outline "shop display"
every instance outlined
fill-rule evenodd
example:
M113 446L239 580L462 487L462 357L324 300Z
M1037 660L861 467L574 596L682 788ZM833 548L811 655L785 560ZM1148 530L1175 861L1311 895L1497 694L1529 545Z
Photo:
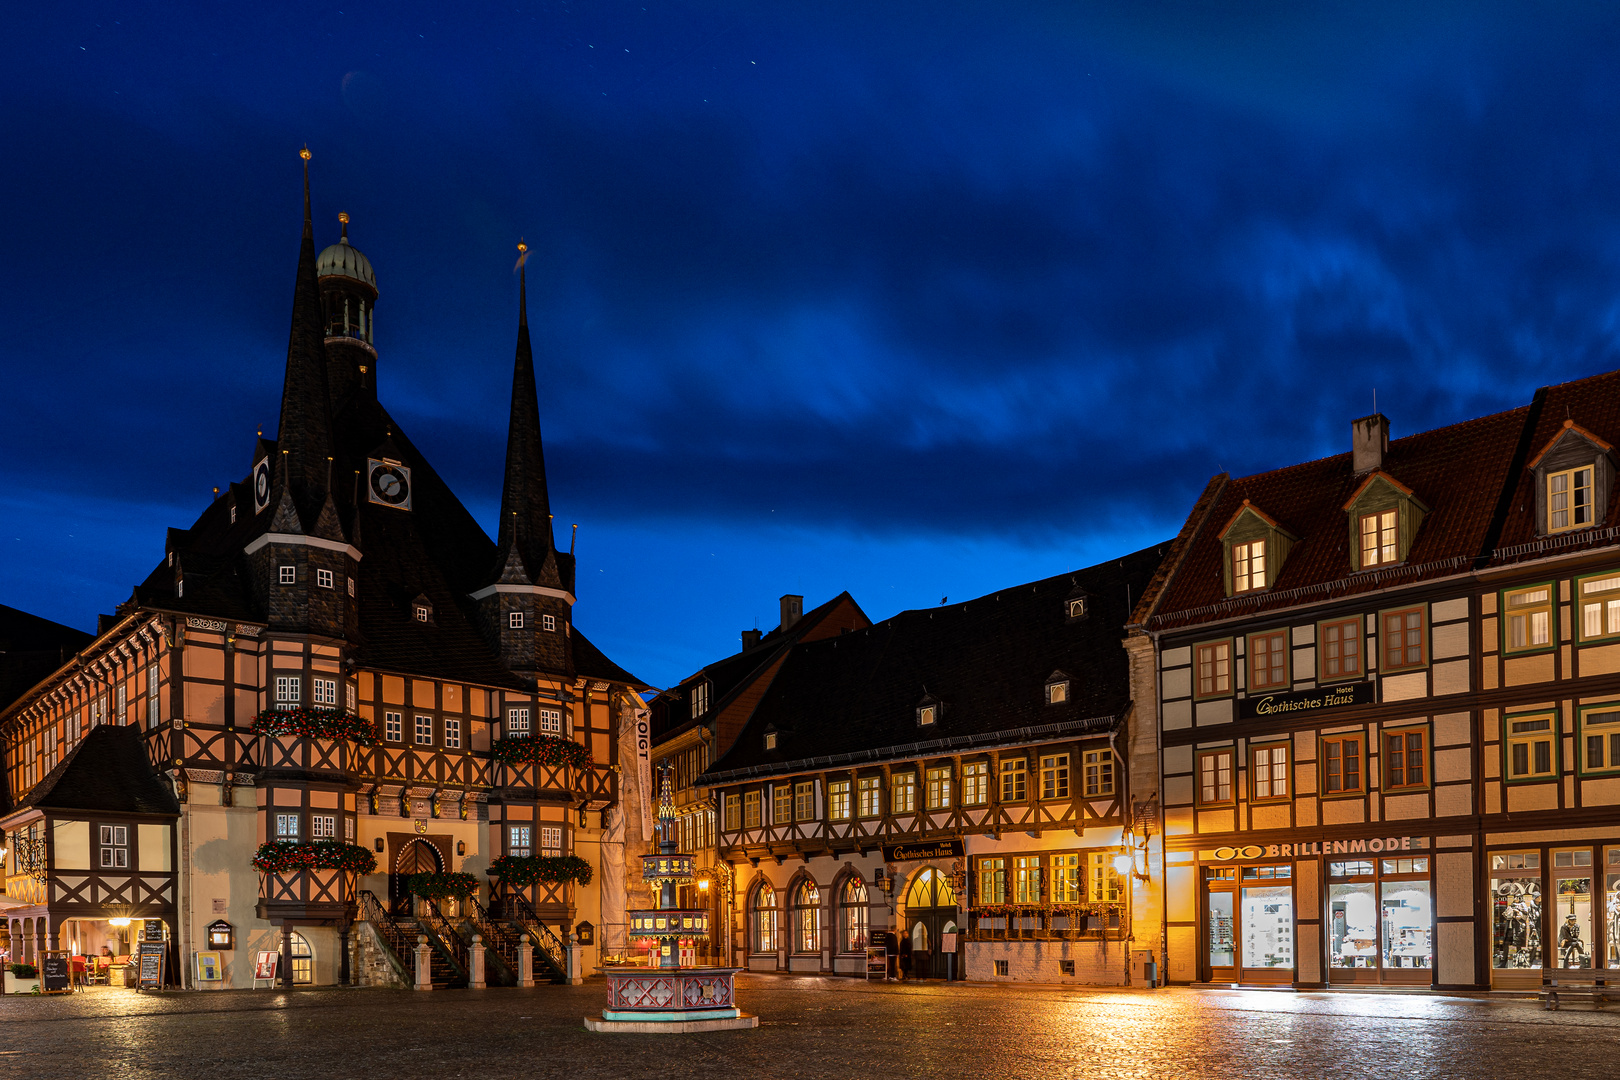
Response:
M1292 887L1286 886L1244 887L1241 891L1241 915L1243 946L1243 965L1245 969L1290 968L1294 967L1294 921Z
M1491 899L1493 916L1492 963L1496 969L1522 969L1542 967L1542 886L1539 878L1506 878L1492 880Z
M1429 883L1424 881L1385 882L1382 887L1382 903L1383 965L1386 969L1395 968L1427 969L1433 966L1432 930L1433 920Z
M1560 878L1557 882L1556 902L1557 966L1566 969L1584 969L1592 967L1592 878Z
M1209 923L1209 962L1212 967L1232 967L1235 962L1235 949L1233 919L1233 896L1229 893L1211 893L1209 897L1210 908Z
M1330 967L1346 969L1377 967L1378 958L1376 910L1373 884L1336 884L1329 887L1330 927Z
M1605 918L1607 949L1607 966L1611 968L1620 967L1620 874L1611 873L1606 876L1606 899ZM1611 852L1611 862L1613 856L1619 852Z

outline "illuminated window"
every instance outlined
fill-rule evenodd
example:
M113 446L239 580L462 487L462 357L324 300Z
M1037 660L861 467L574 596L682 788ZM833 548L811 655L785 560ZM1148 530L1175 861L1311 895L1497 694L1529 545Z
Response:
M828 783L829 817L833 820L838 821L849 820L851 813L851 802L850 781L832 781Z
M881 816L881 778L876 776L858 778L858 814L861 819L871 819Z
M981 904L1003 904L1007 902L1006 859L999 857L982 857L978 859L979 879L977 900Z
M1233 753L1230 749L1200 753L1198 760L1199 793L1198 804L1203 806L1224 804L1232 801Z
M950 809L952 801L952 769L948 766L929 768L925 774L925 794L927 809L932 810Z
M937 707L931 704L918 707L916 711L917 722L919 726L928 726L932 725L936 722L937 714Z
M753 921L752 945L754 953L772 953L777 951L778 914L777 897L774 888L767 882L762 881L755 894Z
M794 808L795 818L799 821L812 821L815 817L815 785L813 781L796 783L794 787Z
M298 814L276 814L275 818L277 839L296 840L300 837L300 818Z
M1266 541L1262 539L1232 545L1232 573L1234 594L1263 589L1267 585L1265 555Z
M1274 689L1287 686L1289 682L1287 671L1288 652L1286 630L1269 633L1251 635L1248 642L1249 678L1249 689L1254 690Z
M1363 789L1363 736L1359 733L1351 735L1339 735L1322 738L1323 793L1328 794L1360 793Z
M1424 609L1420 607L1403 611L1385 613L1382 617L1382 650L1384 670L1389 671L1421 666L1425 663L1425 626Z
M812 953L820 950L820 901L818 888L812 881L803 881L796 889L793 896L793 918L795 951L801 953Z
M760 791L755 790L744 793L744 828L756 828L761 826L762 806L762 796Z
M542 856L558 856L562 855L563 839L563 829L559 827L547 827L539 828L541 852Z
M741 800L740 795L734 793L725 795L724 827L727 832L736 832L740 826Z
M1362 619L1357 617L1325 623L1320 626L1321 648L1321 679L1328 680L1356 677L1362 673L1361 655Z
M1506 749L1508 781L1552 778L1555 774L1555 757L1553 717L1549 715L1536 717L1508 717Z
M1069 699L1069 683L1066 679L1047 683L1046 690L1047 704L1059 704L1066 703Z
M1542 584L1531 588L1505 592L1503 598L1505 613L1505 647L1508 652L1544 647L1551 644L1552 585Z
M696 718L702 716L708 711L709 703L709 683L701 682L691 688L691 717Z
M766 732L763 737L763 745L765 750L773 750L777 749L778 741L778 733L774 732Z
M293 931L290 935L290 955L293 984L312 984L313 954L308 941L300 934Z
M1288 749L1286 743L1274 743L1252 748L1251 754L1251 775L1253 786L1253 799L1258 800L1280 799L1288 797Z
M1231 693L1231 641L1221 641L1198 645L1197 650L1197 695L1202 697Z
M1017 904L1039 904L1041 900L1041 871L1042 857L1037 855L1013 857L1013 902Z
M916 808L917 778L914 772L906 771L891 775L891 797L890 810L891 814L913 813Z
M1364 569L1398 562L1398 510L1391 509L1360 516L1360 538L1361 566Z
M530 857L532 853L532 826L526 825L513 825L508 827L508 854L517 857Z
M777 825L791 824L793 819L792 812L792 785L777 785L773 788L772 811L772 824Z
M1620 635L1620 575L1611 574L1603 577L1585 579L1580 582L1581 636L1583 641Z
M1111 750L1086 751L1083 758L1084 772L1085 794L1088 798L1112 795L1114 791L1114 756Z
M1068 754L1042 756L1040 760L1041 770L1041 787L1043 800L1067 799L1069 795L1070 758Z
M962 802L964 806L973 806L984 805L988 800L988 787L989 765L987 761L964 763L962 782Z
M1027 800L1027 761L1023 758L1003 759L1000 764L1001 788L1001 802L1021 802Z
M1080 855L1076 854L1065 854L1051 856L1051 902L1058 904L1073 904L1083 902L1086 884Z
M860 952L867 947L869 935L868 930L869 923L868 894L865 884L860 877L852 875L845 879L839 893L840 950L844 952Z
M1594 470L1592 466L1546 474L1547 496L1547 532L1557 532L1586 527L1594 524L1593 481Z
M1426 731L1406 731L1402 732L1386 732L1382 739L1383 755L1381 770L1385 790L1426 786L1427 780Z
M1089 874L1089 890L1088 901L1095 903L1114 903L1120 901L1121 889L1121 879L1113 865L1113 852L1094 852L1088 854Z

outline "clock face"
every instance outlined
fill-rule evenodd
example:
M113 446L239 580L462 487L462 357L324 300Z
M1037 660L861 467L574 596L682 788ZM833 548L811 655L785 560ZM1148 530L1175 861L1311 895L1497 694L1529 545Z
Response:
M409 509L411 504L410 469L404 466L374 459L369 461L369 471L370 501L399 508Z
M253 487L255 506L255 513L262 511L268 506L270 490L270 465L269 458L260 460L255 466L253 474Z

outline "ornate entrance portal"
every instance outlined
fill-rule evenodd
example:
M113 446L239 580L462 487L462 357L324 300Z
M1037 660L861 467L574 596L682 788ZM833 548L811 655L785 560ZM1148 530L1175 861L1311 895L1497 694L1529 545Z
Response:
M947 961L941 950L943 934L956 932L959 915L955 893L943 872L933 867L926 867L916 874L907 892L906 901L905 930L912 943L912 978L947 978L949 973Z
M435 873L443 871L443 861L436 847L421 838L413 838L400 849L389 877L389 898L393 913L403 915L410 914L410 898L408 880L411 875L419 873Z

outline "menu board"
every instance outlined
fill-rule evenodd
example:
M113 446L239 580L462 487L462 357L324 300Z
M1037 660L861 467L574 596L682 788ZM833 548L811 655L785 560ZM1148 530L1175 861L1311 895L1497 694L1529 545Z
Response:
M42 993L71 993L71 980L69 962L65 955L42 956L39 966Z
M167 947L162 941L143 941L138 944L138 988L142 990L162 990Z
M866 950L866 976L869 980L875 975L880 978L886 979L888 966L886 949L882 946L869 946Z

